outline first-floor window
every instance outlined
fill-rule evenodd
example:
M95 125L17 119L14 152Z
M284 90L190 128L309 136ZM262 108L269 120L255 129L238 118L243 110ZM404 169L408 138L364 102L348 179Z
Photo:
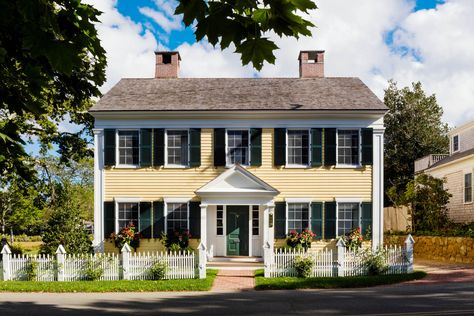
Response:
M338 164L349 165L359 165L359 130L338 130L338 146L337 144L338 152L337 150L338 158Z
M166 215L167 230L168 234L172 234L177 231L182 231L188 229L188 203L167 203L167 217Z
M118 203L118 225L119 230L131 224L132 224L136 227L138 227L138 213L139 203Z
M248 130L227 130L227 136L228 164L235 164L248 165L249 163L248 151L249 145L249 136Z
M288 203L288 233L294 230L298 232L309 228L309 203Z
M253 205L252 208L252 235L259 235L259 206L257 205Z
M132 131L124 130L122 131L118 131L118 146L119 164L124 165L139 165L139 135L138 131Z
M337 232L338 236L342 236L352 231L351 230L360 226L359 219L359 203L338 203L338 217L337 221L338 225L338 230Z
M223 235L223 207L222 205L218 205L217 207L216 222L216 235Z
M464 180L464 202L467 203L472 202L472 173L469 173L464 175L465 179Z

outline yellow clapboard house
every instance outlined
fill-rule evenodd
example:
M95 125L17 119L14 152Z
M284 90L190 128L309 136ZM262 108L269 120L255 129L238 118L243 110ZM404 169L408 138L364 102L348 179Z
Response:
M374 248L383 242L383 117L387 108L359 78L324 78L324 51L302 51L299 56L300 76L296 78L178 78L180 56L178 52L156 52L156 77L148 79L122 79L89 110L95 119L95 194L94 245L98 251L116 251L109 237L132 222L142 235L138 251L161 250L160 239L164 233L171 237L184 232L190 233L194 248L200 243L206 247L209 257L232 256L262 257L263 246L272 248L290 232L311 229L320 243L326 243L360 226L362 234L371 238Z

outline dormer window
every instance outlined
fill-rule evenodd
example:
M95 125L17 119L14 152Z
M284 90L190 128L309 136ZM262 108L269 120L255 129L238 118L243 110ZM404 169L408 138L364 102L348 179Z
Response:
M456 136L453 136L452 140L453 152L455 152L459 151L459 135L454 135Z

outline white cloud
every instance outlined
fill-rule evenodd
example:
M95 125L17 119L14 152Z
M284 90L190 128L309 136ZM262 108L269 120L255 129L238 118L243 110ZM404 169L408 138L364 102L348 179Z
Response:
M165 12L161 12L148 7L139 7L139 12L155 21L167 34L174 30L179 30L183 28L181 22L181 17L170 15Z

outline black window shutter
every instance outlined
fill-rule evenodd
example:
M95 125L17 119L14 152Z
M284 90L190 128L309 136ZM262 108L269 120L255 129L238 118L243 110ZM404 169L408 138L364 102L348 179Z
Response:
M282 166L286 164L286 129L284 128L275 128L274 131L274 165L277 166Z
M152 203L150 202L140 202L139 224L139 230L142 235L143 238L151 238L151 228L152 220L151 216L152 214L151 209Z
M315 235L315 239L322 239L322 217L323 203L321 202L312 202L311 205L311 229Z
M275 238L285 238L286 236L286 202L275 202L275 231L274 229Z
M250 165L253 166L261 166L262 151L261 140L262 142L261 136L262 138L262 129L260 128L254 128L250 129Z
M225 143L225 134L226 132L224 128L218 128L214 129L214 166L225 166L226 164L226 159L225 150L226 152Z
M116 130L114 129L105 129L104 132L104 165L107 166L114 166L116 163Z
M112 233L115 232L115 202L111 201L107 201L105 202L104 203L104 236L105 238L109 238Z
M367 233L367 230L369 227L372 228L372 203L370 202L364 202L362 203L361 226L361 232L363 236Z
M361 130L362 148L362 165L372 165L373 161L373 129L371 128L364 128Z
M190 167L199 167L201 164L201 129L199 128L191 128L189 131L190 142L189 140L190 148L189 147L190 156L189 163Z
M162 201L154 201L153 204L153 238L160 238L162 233L164 232L164 202Z
M189 223L190 233L192 238L200 238L201 224L200 220L201 216L201 210L200 206L201 202L194 202L194 201L189 203Z
M140 166L143 167L147 167L151 166L152 162L152 129L141 129L140 132Z
M336 238L336 202L325 202L324 207L325 220L324 235L325 239L331 239Z
M311 129L311 165L314 167L318 167L322 165L322 129L320 128L315 128Z
M153 165L156 166L162 166L164 165L165 145L165 130L163 129L154 129L154 154Z
M335 128L325 128L324 131L324 165L327 166L331 166L336 165L336 142L337 132Z

